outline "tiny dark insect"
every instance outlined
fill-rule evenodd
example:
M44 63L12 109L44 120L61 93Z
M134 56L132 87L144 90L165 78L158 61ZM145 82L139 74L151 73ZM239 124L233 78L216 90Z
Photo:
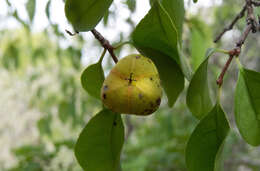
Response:
M104 93L103 95L103 99L106 99L106 94Z
M136 60L137 59L141 58L141 56L136 56Z
M118 124L115 122L113 122L113 125L116 126Z

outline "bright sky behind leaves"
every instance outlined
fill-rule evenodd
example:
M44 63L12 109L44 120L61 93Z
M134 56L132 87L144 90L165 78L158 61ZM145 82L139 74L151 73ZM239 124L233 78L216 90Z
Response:
M101 21L96 27L106 38L112 42L116 42L120 39L118 33L122 32L124 35L129 35L130 28L128 24L123 21L130 15L129 9L128 11L127 6L120 2L124 0L114 0L114 4L116 4L117 9L112 9L116 7L111 5L110 9L116 11L117 15L116 20L109 20L109 27L104 28ZM65 33L65 29L73 31L72 27L68 23L65 16L64 9L64 5L63 0L52 0L50 10L51 14L51 21L59 26L59 28L65 35L70 40L72 38L67 34ZM45 7L48 0L37 0L36 13L34 19L33 31L36 32L42 31L44 28L48 27L49 23L47 17L45 13ZM221 4L222 0L200 0L195 4L190 0L185 0L185 5L187 13L196 13L200 7L210 7L213 5L217 5ZM149 0L137 0L137 7L136 11L132 16L133 21L137 24L147 13L150 9ZM27 20L28 18L27 13L25 7L27 0L9 0L14 6L18 11L19 16L23 19ZM96 52L98 49L91 44L87 44L83 50L84 56L92 57L97 55ZM6 21L0 21L0 28L14 28L19 25L17 21L13 18L11 18ZM1 8L0 13L0 19L7 15L8 10L6 2L3 0L0 3ZM90 34L84 34L85 40L90 40L93 36ZM85 54L86 49L92 49ZM69 42L64 42L64 48L68 43Z

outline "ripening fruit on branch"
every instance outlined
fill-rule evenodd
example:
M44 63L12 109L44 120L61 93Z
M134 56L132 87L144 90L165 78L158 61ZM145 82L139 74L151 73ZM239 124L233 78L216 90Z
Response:
M103 102L106 107L115 112L119 113L141 115L147 115L152 113L156 111L161 103L162 91L159 75L156 67L152 61L148 58L138 54L133 54L123 58L114 66L105 80L102 87L101 93L101 97Z

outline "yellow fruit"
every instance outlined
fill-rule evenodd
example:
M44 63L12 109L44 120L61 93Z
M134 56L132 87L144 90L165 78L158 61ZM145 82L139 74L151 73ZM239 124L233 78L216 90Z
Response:
M145 115L151 114L157 110L159 106L161 101L162 91L159 75L155 65L150 59L141 55L137 54L133 54L123 58L114 66L105 80L102 87L101 93L101 97L103 102L106 107L115 112L120 113L128 114Z

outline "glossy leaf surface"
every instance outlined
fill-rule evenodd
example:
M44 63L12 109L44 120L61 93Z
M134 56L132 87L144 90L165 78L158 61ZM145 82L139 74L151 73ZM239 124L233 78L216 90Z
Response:
M155 1L151 9L148 13L141 21L137 26L132 35L133 41L134 41L134 45L139 49L143 49L145 48L146 50L151 49L158 51L170 57L171 57L179 64L180 62L177 45L178 40L177 30L166 11L158 1Z
M213 171L216 166L217 157L219 156L219 150L221 150L222 145L230 129L228 121L220 105L216 103L216 105L199 123L196 127L189 139L186 149L186 162L188 171Z
M100 94L102 85L104 81L104 73L100 62L91 65L86 68L83 72L81 76L81 83L83 88L92 96L98 99L100 99Z
M169 15L174 25L175 26L176 26L178 37L179 42L181 45L182 37L182 33L184 17L185 13L184 6L184 1L182 0L162 0L161 3L162 5L165 9Z
M235 117L237 125L238 128L242 136L245 140L248 143L252 145L256 146L260 144L260 73L250 70L241 67L240 70L235 93Z
M99 22L105 14L113 1L114 0L67 0L65 6L65 12L66 16L69 21L73 26L76 31L89 31L95 28L95 27Z
M84 170L93 171L118 171L120 163L120 155L124 140L124 129L122 121L120 114L116 114L106 109L104 109L91 119L81 133L77 141L75 148L75 154L78 161L81 166Z
M188 105L189 109L196 118L200 119L211 110L213 106L210 98L209 91L207 74L208 72L207 67L208 69L208 60L211 55L215 52L215 49L209 49L206 54L206 56L204 60L200 65L193 76L191 81L189 85L186 99L187 107Z

